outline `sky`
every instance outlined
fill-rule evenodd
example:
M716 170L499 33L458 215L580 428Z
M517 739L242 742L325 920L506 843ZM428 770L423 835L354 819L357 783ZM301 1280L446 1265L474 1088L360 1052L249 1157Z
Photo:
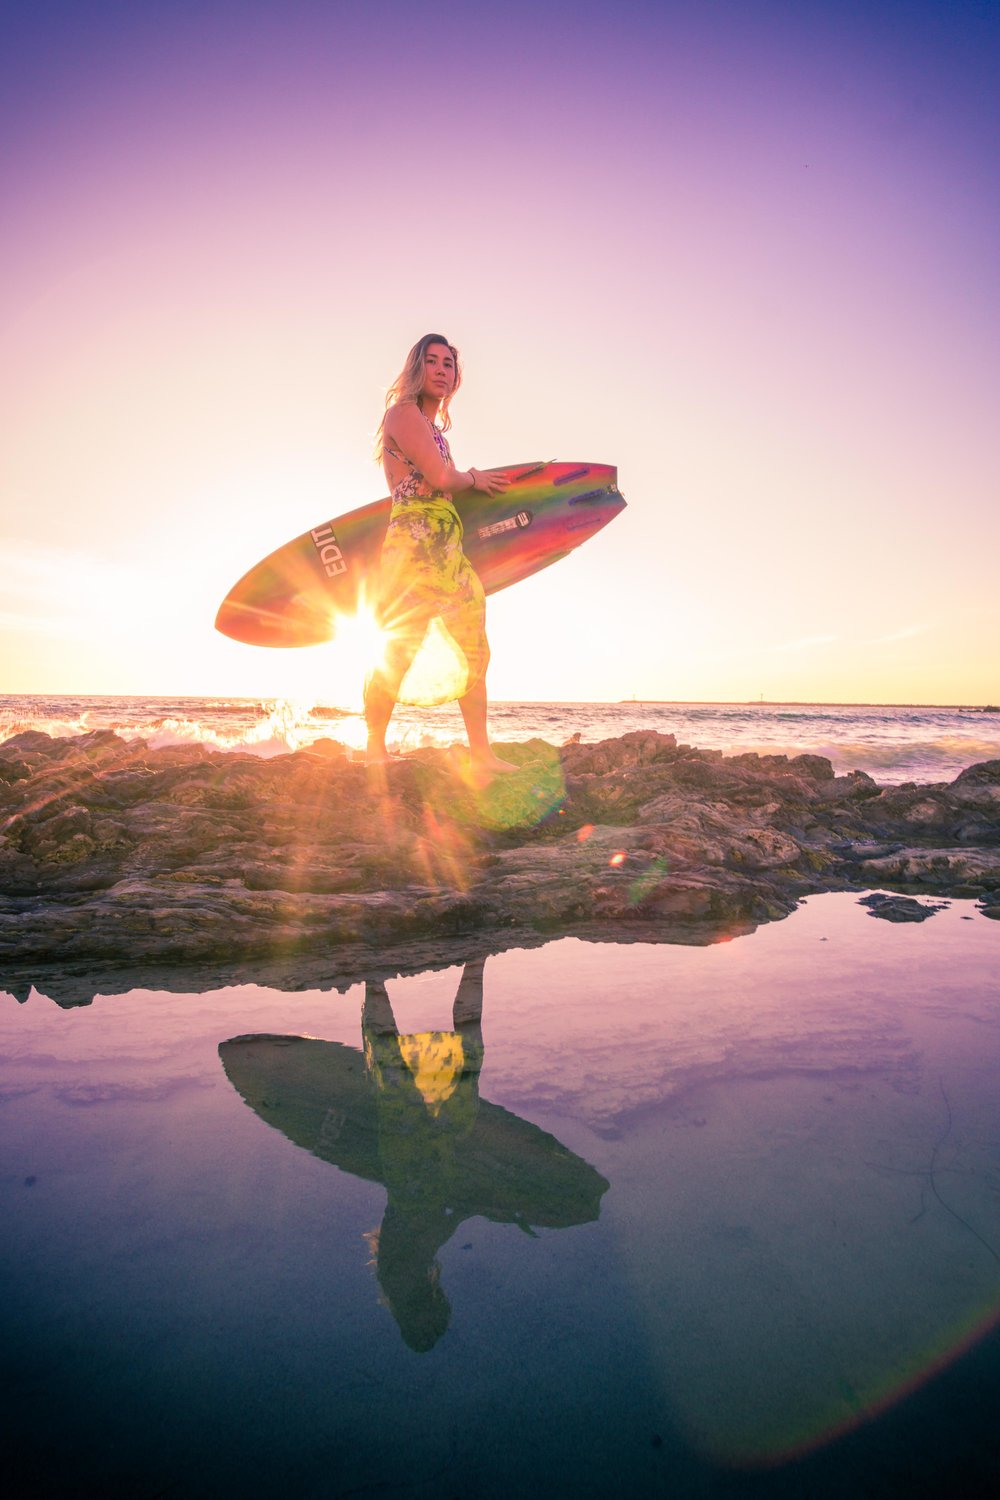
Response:
M217 606L239 575L286 539L386 492L370 450L387 389L414 340L433 329L458 344L466 370L450 436L459 467L551 458L616 464L629 509L567 560L489 601L490 696L501 699L650 699L969 703L1000 702L998 153L1000 6L985 0L688 0L633 3L400 4L395 0L148 0L7 1L0 9L0 547L0 692L262 695L356 704L362 669L346 645L271 651L230 642L212 628Z

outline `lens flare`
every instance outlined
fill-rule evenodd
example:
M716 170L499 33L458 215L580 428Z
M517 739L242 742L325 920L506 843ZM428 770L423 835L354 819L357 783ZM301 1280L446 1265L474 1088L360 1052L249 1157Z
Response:
M628 898L631 905L638 905L655 892L660 883L669 873L669 865L665 859L656 858L632 882L628 888Z
M423 794L427 804L440 806L451 824L466 823L477 829L505 830L543 825L560 814L566 795L566 788L558 749L540 740L535 740L524 746L496 745L503 757L518 764L517 772L500 774L482 783L468 773L468 761L459 782L452 774L442 781L441 771L430 764L416 768L423 779Z
M351 615L336 615L333 621L336 643L358 663L362 673L367 674L381 667L384 663L388 639L372 608L362 598L355 613Z

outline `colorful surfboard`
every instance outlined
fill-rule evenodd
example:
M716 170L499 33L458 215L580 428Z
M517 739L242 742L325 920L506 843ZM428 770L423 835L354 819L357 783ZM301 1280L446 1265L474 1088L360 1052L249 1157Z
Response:
M320 525L276 550L243 576L221 603L215 628L234 639L259 646L290 647L318 644L334 638L338 616L352 616L367 587L373 589L391 503L386 497ZM504 467L511 486L504 493L492 497L477 491L460 494L455 501L464 525L463 547L490 595L554 563L604 527L626 506L617 486L617 468L601 464L533 462Z

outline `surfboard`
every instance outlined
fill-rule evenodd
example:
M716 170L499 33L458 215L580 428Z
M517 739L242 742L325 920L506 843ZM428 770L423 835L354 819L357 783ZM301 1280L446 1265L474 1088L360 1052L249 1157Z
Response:
M258 646L295 647L324 643L335 637L338 617L353 616L365 594L374 592L380 554L392 504L387 496L314 527L257 563L232 588L217 613L215 628L235 640ZM463 548L490 595L555 563L599 531L625 508L614 465L535 461L503 467L511 487L494 497L478 491L464 492L454 500L464 526Z

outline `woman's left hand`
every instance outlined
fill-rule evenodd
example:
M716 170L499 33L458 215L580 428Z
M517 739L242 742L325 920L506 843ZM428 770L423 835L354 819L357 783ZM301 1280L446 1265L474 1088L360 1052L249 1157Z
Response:
M501 493L509 487L510 479L502 471L496 470L481 471L470 467L469 471L473 477L473 488L489 495Z

